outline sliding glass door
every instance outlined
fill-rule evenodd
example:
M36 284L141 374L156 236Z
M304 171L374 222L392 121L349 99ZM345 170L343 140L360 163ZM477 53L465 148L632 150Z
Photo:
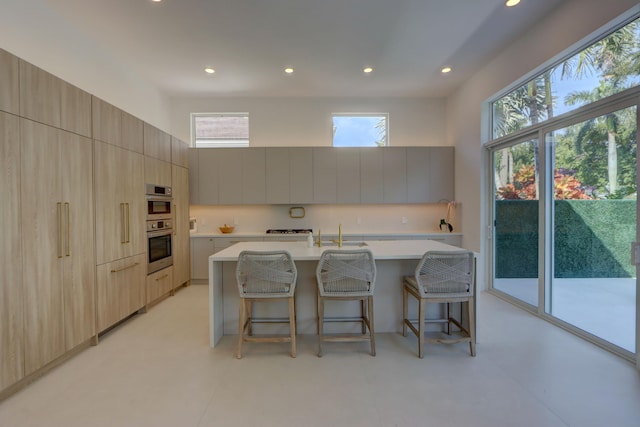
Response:
M637 180L637 111L635 105L591 117L574 124L546 132L545 137L552 157L548 171L550 219L548 247L552 261L550 278L545 295L545 312L567 323L630 352L636 352L636 267L631 261L631 245L636 240Z
M538 138L525 138L517 140L505 147L494 151L492 158L493 164L494 198L493 213L494 233L493 246L494 256L493 270L494 274L493 287L529 305L538 307L538 255L539 225L538 214L539 208L538 193Z
M637 285L636 265L632 259L632 245L638 240L637 217L638 148L637 144L638 98L631 98L564 119L550 121L546 126L539 126L527 135L505 140L491 148L492 192L492 238L491 289L511 300L592 341L630 358L637 354Z

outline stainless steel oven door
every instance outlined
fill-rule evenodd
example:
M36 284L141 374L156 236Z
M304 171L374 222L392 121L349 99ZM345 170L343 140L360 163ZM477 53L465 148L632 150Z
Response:
M172 230L164 230L160 231L147 233L148 247L148 274L150 274L172 265L173 264L172 251Z

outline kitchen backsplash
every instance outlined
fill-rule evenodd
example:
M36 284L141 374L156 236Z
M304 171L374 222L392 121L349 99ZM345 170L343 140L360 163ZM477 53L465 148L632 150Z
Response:
M374 233L378 232L385 233L412 233L439 232L440 219L446 218L448 207L447 203L440 204L392 205L302 205L305 210L305 218L290 218L289 209L299 205L268 205L232 206L226 205L214 206L194 205L190 206L190 216L197 219L197 233L216 233L222 224L235 225L236 233L250 233L263 232L270 228L312 228L315 234L320 229L325 234L336 234L340 223L344 233L351 234L361 232ZM453 232L461 232L457 225L461 223L462 206L458 204L451 208L449 222L453 225Z

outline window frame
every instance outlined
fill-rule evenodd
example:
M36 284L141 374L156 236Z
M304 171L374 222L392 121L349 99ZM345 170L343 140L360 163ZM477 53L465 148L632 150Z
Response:
M250 135L249 112L214 112L204 113L190 113L191 145L192 148L225 148L250 147ZM232 138L224 139L220 138L215 142L198 143L198 140L196 130L196 117L238 117L242 118L246 117L247 121L247 138ZM216 141L216 137L211 140Z
M389 129L390 116L389 113L384 113L378 112L374 113L370 112L370 113L331 113L332 135L332 141L331 146L334 147L346 148L349 147L386 147L390 146ZM335 139L336 129L334 120L338 117L356 118L384 118L385 123L385 127L384 144L382 145L377 144L373 145L335 145Z

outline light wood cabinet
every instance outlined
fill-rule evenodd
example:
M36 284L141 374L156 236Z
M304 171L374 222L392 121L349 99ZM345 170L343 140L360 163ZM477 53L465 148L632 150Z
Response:
M189 203L193 205L200 205L200 186L199 161L199 156L201 153L201 149L189 148L188 152L189 162ZM215 199L217 202L217 174L216 177L216 190ZM207 158L206 160L215 161L212 157L212 159Z
M172 186L172 167L171 163L150 157L146 156L145 155L144 160L145 167L144 168L144 181L147 183L162 186Z
M171 163L171 137L166 133L147 123L144 123L144 152L145 156L154 158Z
M96 218L96 257L98 265L145 252L146 248L146 235L144 203L144 157L140 154L97 141L94 147L94 157L95 171L94 175Z
M60 127L65 130L87 137L91 137L92 133L91 124L92 124L91 115L91 95L88 93L66 82L61 81L60 86L61 94Z
M173 164L172 169L172 185L173 189L174 217L173 261L174 262L173 277L173 287L176 288L184 284L190 280L190 243L189 220L189 174L187 169Z
M266 192L265 181L266 173L265 148L249 148L243 150L242 171L242 204L262 204L266 203Z
M173 274L174 268L171 266L158 271L146 277L146 285L147 303L150 303L171 292L174 288L173 283L174 283Z
M185 168L189 168L189 147L187 143L179 139L172 136L171 139L171 163Z
M136 117L123 111L120 111L121 135L121 145L122 147L138 153L143 153L144 149L144 141L143 136L144 122Z
M31 119L35 121L59 128L61 127L61 92L62 80L43 70L25 61L19 60L20 76L20 116Z
M93 218L91 178L92 174L92 157L91 140L86 138L25 119L21 119L22 170L21 178L22 224L32 224L22 229L24 295L26 303L24 308L25 354L25 375L33 372L89 338L95 334L95 325L93 239Z
M0 391L21 379L24 375L23 295L22 262L21 215L20 192L21 167L20 142L20 123L18 117L0 111L0 169L4 172L0 181L0 221L3 227L3 237L0 242L0 348L2 353L0 359ZM4 51L0 51L1 58Z
M122 140L122 111L97 97L92 96L92 113L93 139L122 147L126 145Z
M19 114L19 59L15 56L4 50L0 49L0 79L0 110L14 114Z
M146 254L140 254L135 256L122 259L97 266L96 281L97 305L97 330L101 332L144 307L146 303L146 276L147 267Z

